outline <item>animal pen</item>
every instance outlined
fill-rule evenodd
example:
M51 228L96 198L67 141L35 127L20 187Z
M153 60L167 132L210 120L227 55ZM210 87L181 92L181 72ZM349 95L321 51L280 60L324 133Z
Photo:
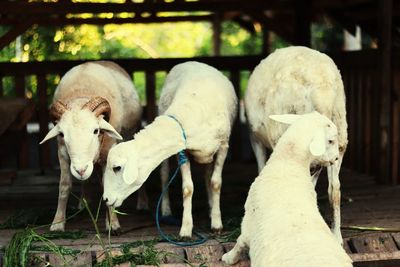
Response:
M245 86L243 82L258 63L270 53L269 32L274 32L291 44L310 46L311 24L327 16L352 33L357 24L377 42L377 47L355 51L334 51L329 54L338 66L343 79L346 97L349 143L340 177L342 186L342 230L345 248L357 266L400 266L400 260L400 106L400 2L391 0L354 0L332 1L228 0L122 1L118 3L59 1L0 1L0 25L12 26L0 39L0 49L4 48L19 35L33 25L71 25L92 24L96 25L132 23L155 23L189 21L210 21L213 29L213 57L144 59L126 58L110 59L120 65L134 78L138 72L145 76L145 99L143 119L149 124L157 115L156 79L159 75L167 72L176 64L190 60L204 62L222 71L230 78L240 99ZM55 88L47 81L59 78L68 70L85 60L74 61L0 62L0 232L0 267L5 263L5 250L14 234L27 229L36 229L25 234L34 241L29 251L29 265L34 266L97 266L108 266L111 255L118 266L144 265L179 266L225 266L220 260L222 255L232 247L238 234L244 204L250 184L257 175L257 169L250 146L242 104L232 133L228 161L224 169L224 184L221 195L221 207L225 230L219 234L210 233L204 184L197 177L202 175L200 167L194 166L196 192L193 207L195 229L205 234L208 240L200 246L179 247L160 240L154 221L155 205L160 192L159 171L155 169L145 186L149 194L150 212L139 212L134 209L135 193L120 210L129 215L121 215L122 235L109 237L103 230L105 214L100 212L98 223L99 233L87 209L77 214L73 208L79 203L74 197L70 197L68 212L70 216L66 233L52 236L48 231L49 226L42 228L33 228L51 222L58 195L59 172L55 142L38 145L49 130L48 108ZM263 27L263 51L261 55L245 56L221 56L221 23L226 20L235 21L245 28L257 23ZM320 210L329 223L331 216L328 199L325 195L327 181L321 176L317 186ZM102 192L94 181L90 181L93 217ZM28 78L36 81L38 94L34 98L28 97L26 85ZM164 232L174 235L178 233L180 227L172 221L162 225ZM119 14L123 12L152 15L125 17L113 16L108 19L97 15L103 13ZM172 201L173 213L178 219L181 213L181 197ZM5 97L3 87L7 82L12 84L12 96ZM171 195L180 196L180 182L171 186ZM248 257L244 254L237 266L249 266ZM67 15L83 13L93 14L87 18ZM79 195L79 184L75 183L72 192ZM171 16L158 16L158 12L171 12ZM101 234L101 241L95 238Z

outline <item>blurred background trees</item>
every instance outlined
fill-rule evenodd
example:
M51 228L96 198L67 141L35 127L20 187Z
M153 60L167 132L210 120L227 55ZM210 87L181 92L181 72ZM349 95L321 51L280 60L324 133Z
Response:
M56 27L44 27L34 26L24 33L8 46L0 51L0 62L18 62L56 60L91 60L127 58L155 58L213 56L212 37L212 24L208 22L178 22L174 23L150 24L127 24L119 25L111 24L103 26L88 25ZM233 21L224 21L221 27L221 56L259 55L262 51L262 33L260 24L255 26L255 32L251 33ZM343 29L327 22L312 25L312 47L323 52L337 51L342 49L343 39ZM290 45L271 31L269 37L270 42L269 46L271 51ZM135 73L134 82L143 100L144 94L144 74ZM29 97L36 98L36 82L33 78L25 82L30 92ZM60 77L48 77L49 90L54 90ZM11 83L4 79L3 84L5 95L13 94ZM159 92L165 77L166 73L157 73L157 92ZM242 73L242 91L246 84L249 73ZM0 26L0 36L8 29L4 26Z

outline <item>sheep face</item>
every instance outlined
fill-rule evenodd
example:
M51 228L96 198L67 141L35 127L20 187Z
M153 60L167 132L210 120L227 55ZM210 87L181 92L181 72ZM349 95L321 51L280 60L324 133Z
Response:
M291 131L295 131L299 141L307 144L312 163L317 165L326 166L333 165L339 158L338 133L337 128L333 122L325 116L317 112L314 112L306 114L298 115L293 114L275 115L271 115L270 118L276 121L291 125Z
M317 130L319 137L314 137L310 145L310 151L315 157L314 163L324 166L329 166L334 164L339 158L338 134L336 126L327 117L323 117L321 122L323 126ZM313 153L313 146L319 147L320 145L316 144L317 142L321 142L321 146L324 142L325 150L320 156L320 154L323 150L319 153Z
M99 156L101 143L104 137L103 135L106 134L118 139L123 139L112 126L104 120L102 115L97 117L93 112L87 109L73 109L64 112L55 126L46 136L41 142L42 143L51 138L58 136L59 145L65 145L70 159L70 170L73 176L80 180L86 180L91 176L94 164L97 160Z
M118 144L111 148L108 155L106 169L104 175L104 191L103 198L106 202L108 206L119 207L128 196L140 188L145 179L139 179L139 170L138 161L132 141Z
M324 140L323 138L322 142L325 142L325 152L321 156L316 158L315 162L319 163L321 165L333 165L339 158L339 149L338 132L335 124L327 118L325 116L323 124L324 125L322 129L324 136Z

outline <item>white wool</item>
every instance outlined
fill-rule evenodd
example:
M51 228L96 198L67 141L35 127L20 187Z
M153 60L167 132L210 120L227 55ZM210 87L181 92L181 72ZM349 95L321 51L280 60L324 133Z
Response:
M254 70L250 77L245 97L245 108L250 130L250 139L256 156L259 172L263 167L266 161L266 148L273 149L287 126L268 119L269 115L280 114L303 114L313 111L317 111L331 119L338 129L338 136L340 152L339 163L328 169L329 186L328 191L334 215L332 230L340 242L342 242L340 230L340 191L339 172L342 160L348 143L345 98L343 84L340 73L332 59L324 54L306 47L295 46L277 50L262 61ZM314 184L318 178L318 174L314 177ZM319 163L314 161L314 165Z
M59 230L63 231L65 226L65 211L69 193L72 185L71 174L80 180L86 180L91 176L96 163L102 168L105 163L109 148L118 141L114 137L121 138L119 133L128 138L138 129L142 112L137 92L128 74L115 63L106 61L84 63L74 67L63 76L54 94L53 103L59 101L67 105L68 110L64 112L54 128L48 133L43 142L58 135L58 154L61 170L59 199L57 211L52 225L50 229L55 231ZM111 108L109 123L101 117L96 117L94 113L81 107L91 99L99 96L107 100ZM119 230L119 223L115 214L111 212L111 226L113 230ZM100 130L105 132L104 137L99 136Z
M318 267L322 266L337 267L351 266L351 260L330 231L318 209L316 195L309 171L311 162L317 158L308 151L314 135L320 129L324 129L326 148L325 154L317 159L328 163L333 161L338 157L337 132L335 125L328 119L317 113L310 113L292 124L280 139L266 165L251 186L245 205L245 213L241 227L241 234L234 248L223 256L223 260L229 264L235 263L242 250L248 248L252 266L258 267L287 267L297 266ZM328 140L333 140L334 144L329 144Z
M196 62L186 62L172 68L167 77L161 93L159 104L159 113L174 116L177 121L164 115L158 117L144 129L134 136L134 140L116 145L110 150L105 174L104 197L109 205L118 206L132 193L138 189L146 180L151 172L164 160L184 149L199 163L208 163L215 162L214 171L210 181L214 189L209 190L210 194L217 194L210 203L211 207L212 228L221 229L222 225L219 208L219 197L222 167L226 156L231 129L237 110L237 99L232 84L224 75L214 68L205 64ZM184 203L184 213L180 236L191 236L193 224L191 216L191 199L193 192L193 185L190 172L190 164L188 161L182 168ZM166 215L165 209L169 209L168 203L163 203L163 215ZM165 182L167 168L163 167L162 178ZM181 123L187 138L186 143L183 138ZM115 171L115 167L120 167L121 171Z
M328 117L337 125L339 133L339 146L345 149L347 145L347 129L344 88L340 73L335 64L327 55L305 47L287 47L276 51L260 62L251 75L245 97L245 103L246 113L251 130L266 147L273 148L287 127L276 122L268 120L268 115L279 114L301 114L310 112L315 110Z
M102 65L103 61L98 62L89 62L74 67L63 76L54 94L53 102L59 100L66 104L73 106L76 105L77 110L92 97L100 96L104 98L110 103L111 109L111 116L110 121L114 128L120 132L123 128L127 133L123 136L130 137L138 127L141 116L141 107L139 97L137 91L130 78L123 73L114 68L110 68L109 65L114 63L105 61L106 65ZM77 105L73 102L79 101Z

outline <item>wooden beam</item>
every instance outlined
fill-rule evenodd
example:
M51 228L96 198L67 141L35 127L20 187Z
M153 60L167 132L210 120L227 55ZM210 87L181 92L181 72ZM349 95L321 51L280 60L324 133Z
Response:
M146 108L147 108L146 112L146 116L147 124L150 124L154 119L157 115L156 98L156 79L155 72L151 71L146 73L145 79L146 83Z
M58 60L56 61L30 62L19 63L7 62L0 62L0 73L4 76L16 75L20 74L25 76L33 74L35 75L40 74L62 74L74 66L84 63L86 60ZM162 58L158 59L111 59L115 62L131 72L138 71L159 71L163 70L168 71L174 66L180 63L186 62L189 58ZM262 58L261 56L223 56L219 57L195 57L190 60L203 62L221 70L229 70L234 66L243 70L253 70L255 66L259 63Z
M29 28L34 24L31 22L25 22L17 25L12 28L2 36L0 38L0 51L10 43L15 40L18 36L25 32L28 28Z
M392 92L391 87L392 72L391 63L391 52L392 30L392 0L376 0L379 4L379 24L380 32L378 48L380 53L380 63L378 66L380 74L380 95L379 136L379 167L378 182L388 184L394 184L398 182L391 179L391 154L392 150L391 125L391 120L392 100L391 96Z
M213 31L213 56L220 56L221 46L221 20L219 14L215 14L214 17L212 25Z
M296 44L299 45L310 47L311 39L311 17L312 1L306 0L308 1L296 1L295 8L295 12L294 31L294 35Z
M213 17L212 15L194 15L192 16L179 16L157 17L142 17L122 18L118 17L108 18L71 18L48 16L43 16L35 20L35 24L42 25L80 25L84 24L97 25L116 24L137 23L153 23L176 22L182 22L189 21L193 22L204 21L212 21ZM20 24L23 18L0 18L0 24L9 25Z
M243 11L255 11L271 9L281 9L288 8L289 4L275 1L253 0L250 4L241 0L220 0L215 2L205 1L195 1L187 2L175 1L170 3L164 2L154 2L146 1L142 3L127 2L123 3L97 3L49 2L0 2L0 14L67 14L92 13L90 14L103 13L114 13L133 12L137 13L172 12L197 11L209 11L213 12L234 11L238 10Z

